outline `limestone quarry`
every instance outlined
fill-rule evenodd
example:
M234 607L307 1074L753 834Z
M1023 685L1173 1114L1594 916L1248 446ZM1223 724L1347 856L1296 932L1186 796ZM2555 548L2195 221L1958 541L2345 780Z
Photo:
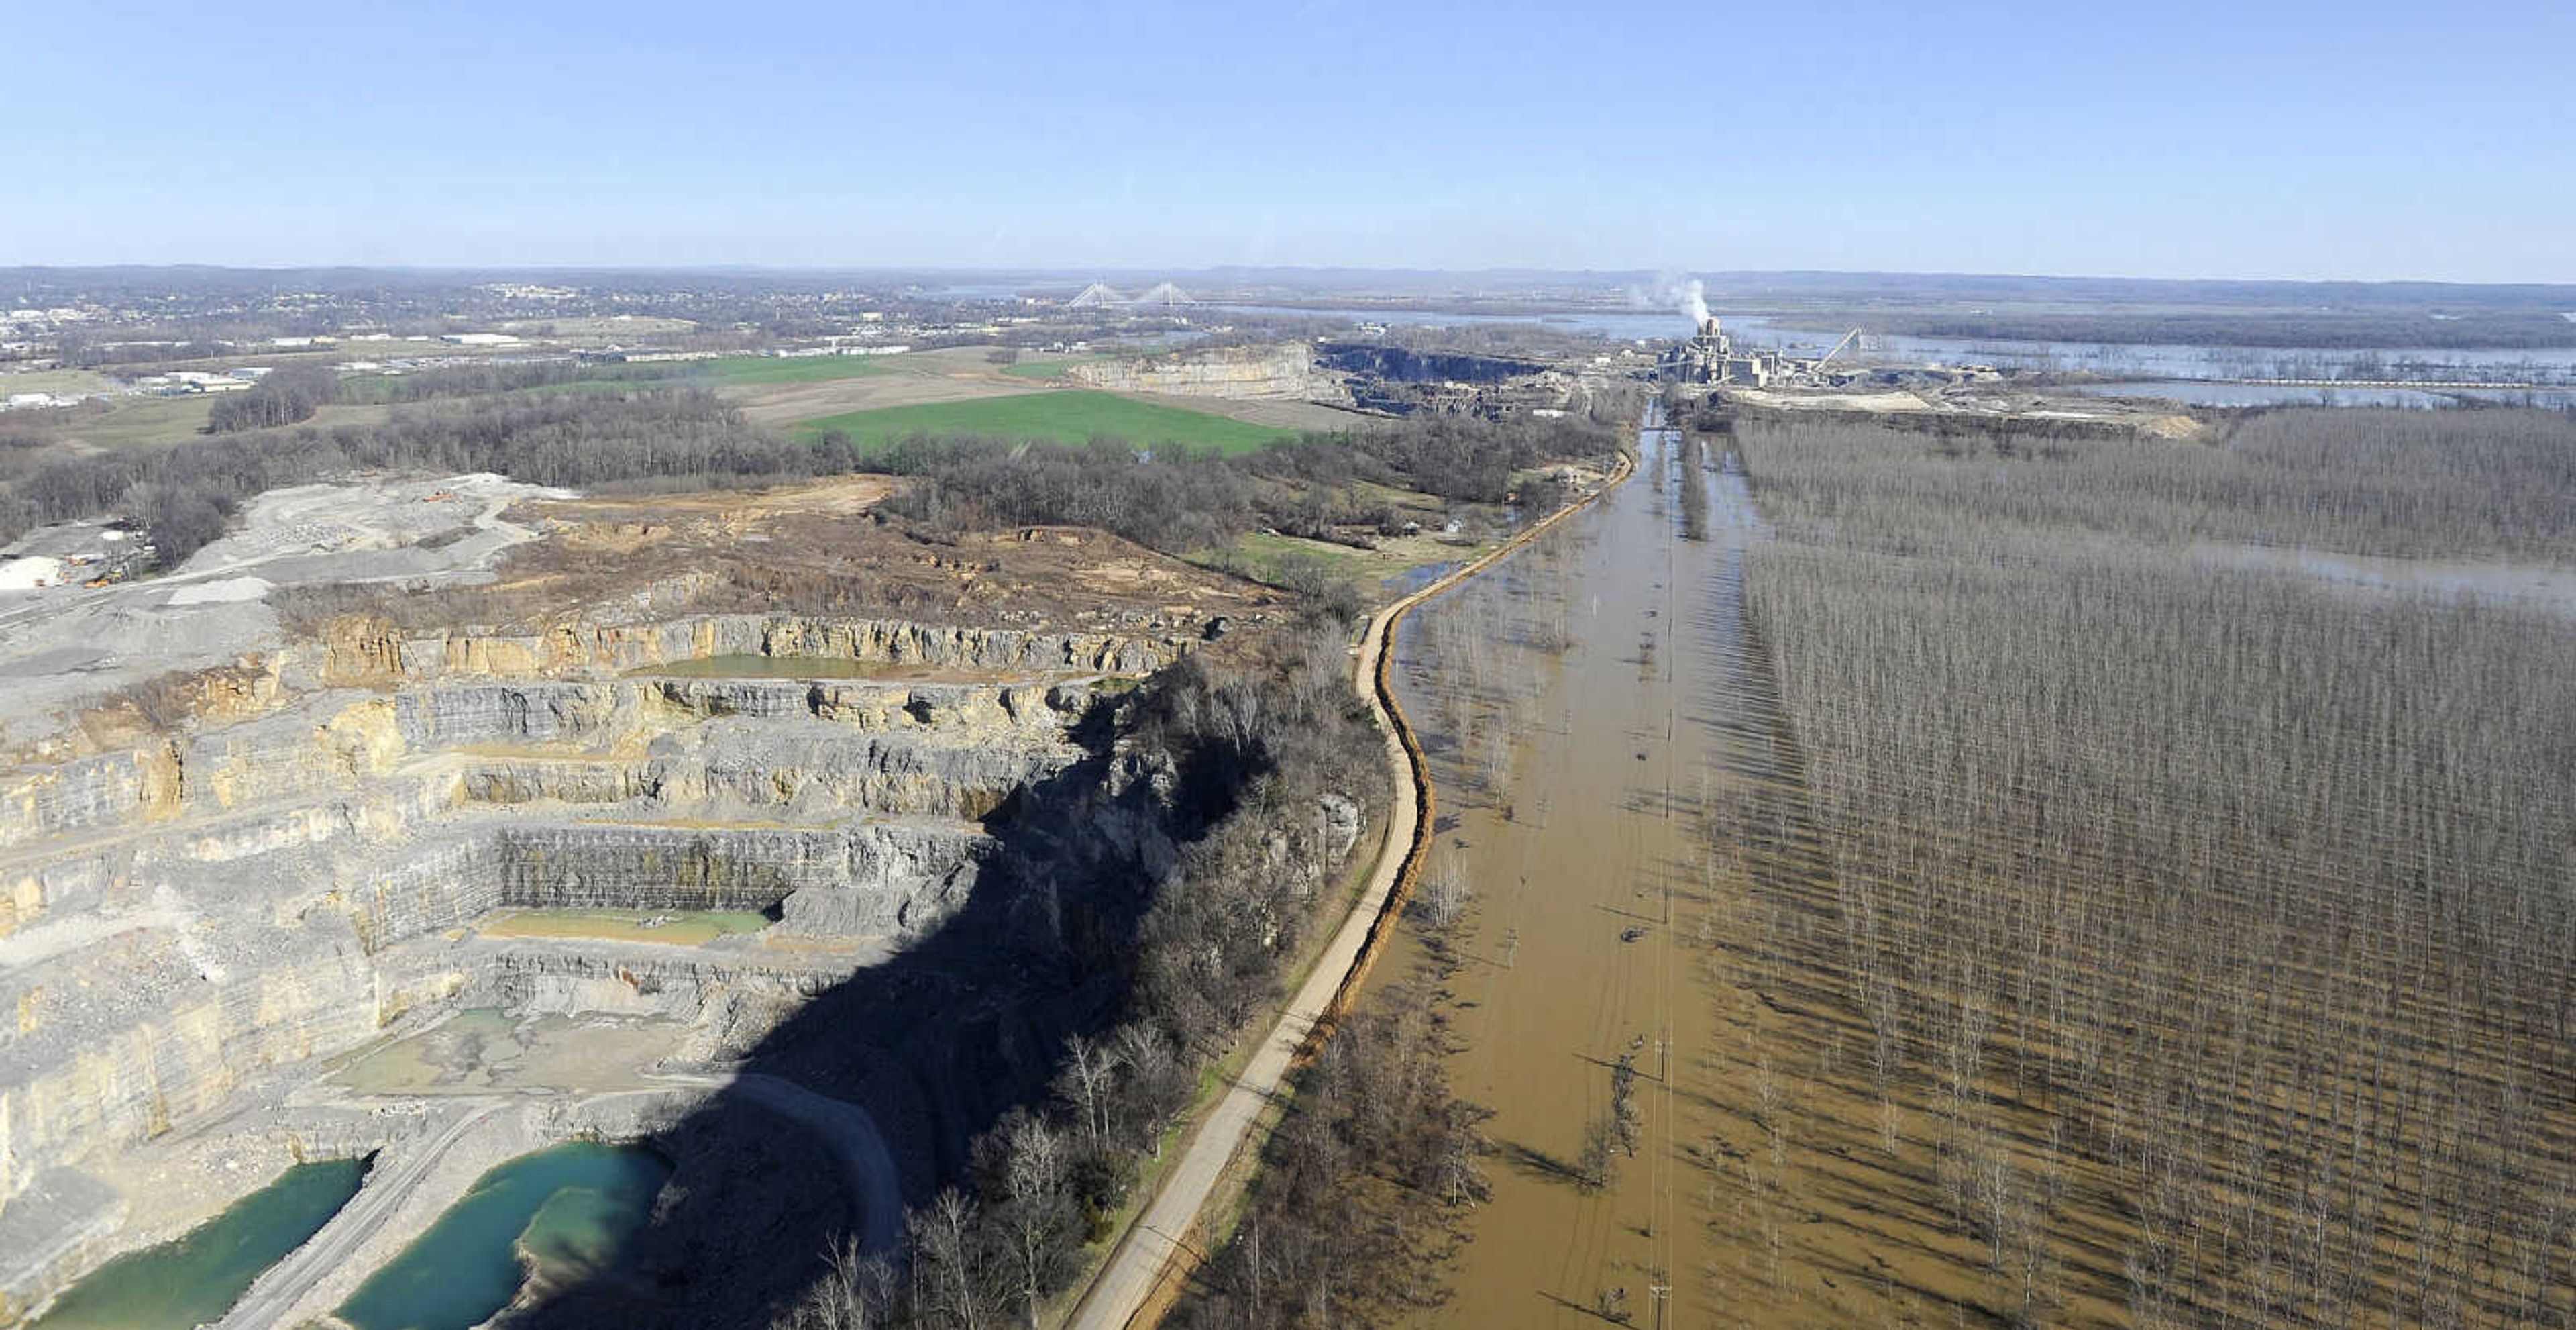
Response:
M495 1162L554 1140L651 1136L723 1090L774 1119L861 1232L881 1240L962 1133L944 1119L972 1097L917 1047L940 1031L894 1032L861 1092L830 1098L778 1076L736 1076L742 1054L808 1001L956 926L1000 854L1158 858L1157 772L1120 748L1114 714L1127 683L1194 650L1227 650L1274 611L1265 593L1096 533L1043 529L925 544L873 520L885 483L861 477L756 494L604 501L457 476L305 487L264 497L236 534L160 580L0 593L0 763L0 1257L0 1325L29 1316L106 1258L179 1235L299 1158L373 1154L365 1187L305 1248L263 1275L226 1324L297 1324L322 1316ZM960 1004L953 1020L993 1034L980 1057L1027 1060L1059 1039L1044 1017ZM1072 808L1103 843L1065 850L1026 831ZM1357 826L1329 807L1318 823L1345 853Z
M1301 340L1199 354L1171 354L1075 365L1067 376L1089 387L1118 391L1243 400L1293 400L1340 406L1352 405L1351 389L1340 377L1320 365L1314 348Z

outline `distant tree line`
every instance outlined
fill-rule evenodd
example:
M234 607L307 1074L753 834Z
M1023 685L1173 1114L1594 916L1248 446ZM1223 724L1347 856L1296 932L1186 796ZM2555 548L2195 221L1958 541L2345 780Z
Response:
M2071 529L2162 544L2200 541L2311 548L2387 557L2496 556L2575 564L2576 416L2533 410L2439 411L2301 409L2263 413L2222 424L2204 441L1993 430L1980 424L1910 435L1875 426L1801 424L1793 430L1744 421L1739 432L1765 465L1750 481L1772 519L1829 538L1904 553L1951 534L1986 541L2001 532ZM1978 514L1973 526L1955 519L1964 510Z
M335 371L323 366L299 366L276 370L263 377L248 390L220 398L212 404L207 431L220 434L292 425L310 419L321 406L340 400L340 380Z
M605 364L556 359L481 363L443 367L404 374L374 375L344 379L340 385L340 401L405 403L523 391L573 384L615 384L644 385L681 377L690 363Z

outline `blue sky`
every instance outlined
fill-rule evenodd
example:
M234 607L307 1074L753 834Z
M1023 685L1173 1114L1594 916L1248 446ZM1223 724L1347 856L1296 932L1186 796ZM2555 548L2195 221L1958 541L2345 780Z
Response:
M2576 282L2576 3L2101 3L1419 4L1284 1L1256 6L930 3L93 4L0 0L0 106L11 126L0 263L1197 267L1213 265L1910 270L2162 276Z

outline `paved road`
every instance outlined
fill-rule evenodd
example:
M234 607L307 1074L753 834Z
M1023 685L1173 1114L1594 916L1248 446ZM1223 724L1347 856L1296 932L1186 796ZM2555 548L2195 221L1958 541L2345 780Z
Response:
M1506 546L1381 610L1371 620L1358 652L1354 681L1379 722L1394 786L1390 823L1380 856L1358 901L1241 1074L1199 1125L1139 1218L1111 1253L1069 1321L1070 1330L1124 1330L1147 1307L1192 1231L1231 1161L1246 1143L1262 1111L1280 1086L1313 1028L1351 981L1362 974L1376 924L1420 835L1421 780L1399 736L1400 721L1386 706L1377 685L1381 660L1390 649L1395 628L1409 609L1486 568L1576 509L1569 508L1534 526ZM1625 461L1603 490L1625 481L1631 469Z
M437 1162L469 1132L497 1111L492 1105L469 1110L419 1150L407 1154L392 1173L368 1176L357 1195L305 1244L261 1276L217 1326L217 1330L266 1330L281 1323L310 1290L366 1246Z

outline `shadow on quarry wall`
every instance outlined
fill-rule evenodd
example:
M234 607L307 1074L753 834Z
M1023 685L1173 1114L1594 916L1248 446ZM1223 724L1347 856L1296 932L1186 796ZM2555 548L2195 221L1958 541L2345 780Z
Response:
M740 1067L865 1107L896 1156L905 1204L917 1207L966 1173L970 1143L1010 1108L1042 1100L1068 1034L1098 1035L1121 1017L1136 930L1172 849L1220 819L1232 799L1184 766L1160 786L1180 796L1167 804L1138 773L1116 771L1110 705L1101 702L1076 732L1088 757L1020 794L985 823L1000 844L962 909L912 948L812 999L759 1042ZM570 1330L610 1326L765 1327L820 1275L822 1254L855 1225L842 1172L821 1142L737 1088L718 1093L663 1137L678 1166L650 1228L611 1266L517 1314L510 1324Z
M1419 391L1425 386L1461 384L1491 387L1539 374L1547 367L1534 362L1457 352L1419 351L1400 346L1371 343L1322 343L1315 350L1317 364L1346 376L1354 404L1363 409L1400 415L1412 413L1423 405Z
M1329 369L1401 383L1462 382L1484 385L1542 372L1547 366L1536 362L1455 352L1417 351L1400 346L1366 343L1323 343L1316 348L1316 360Z

